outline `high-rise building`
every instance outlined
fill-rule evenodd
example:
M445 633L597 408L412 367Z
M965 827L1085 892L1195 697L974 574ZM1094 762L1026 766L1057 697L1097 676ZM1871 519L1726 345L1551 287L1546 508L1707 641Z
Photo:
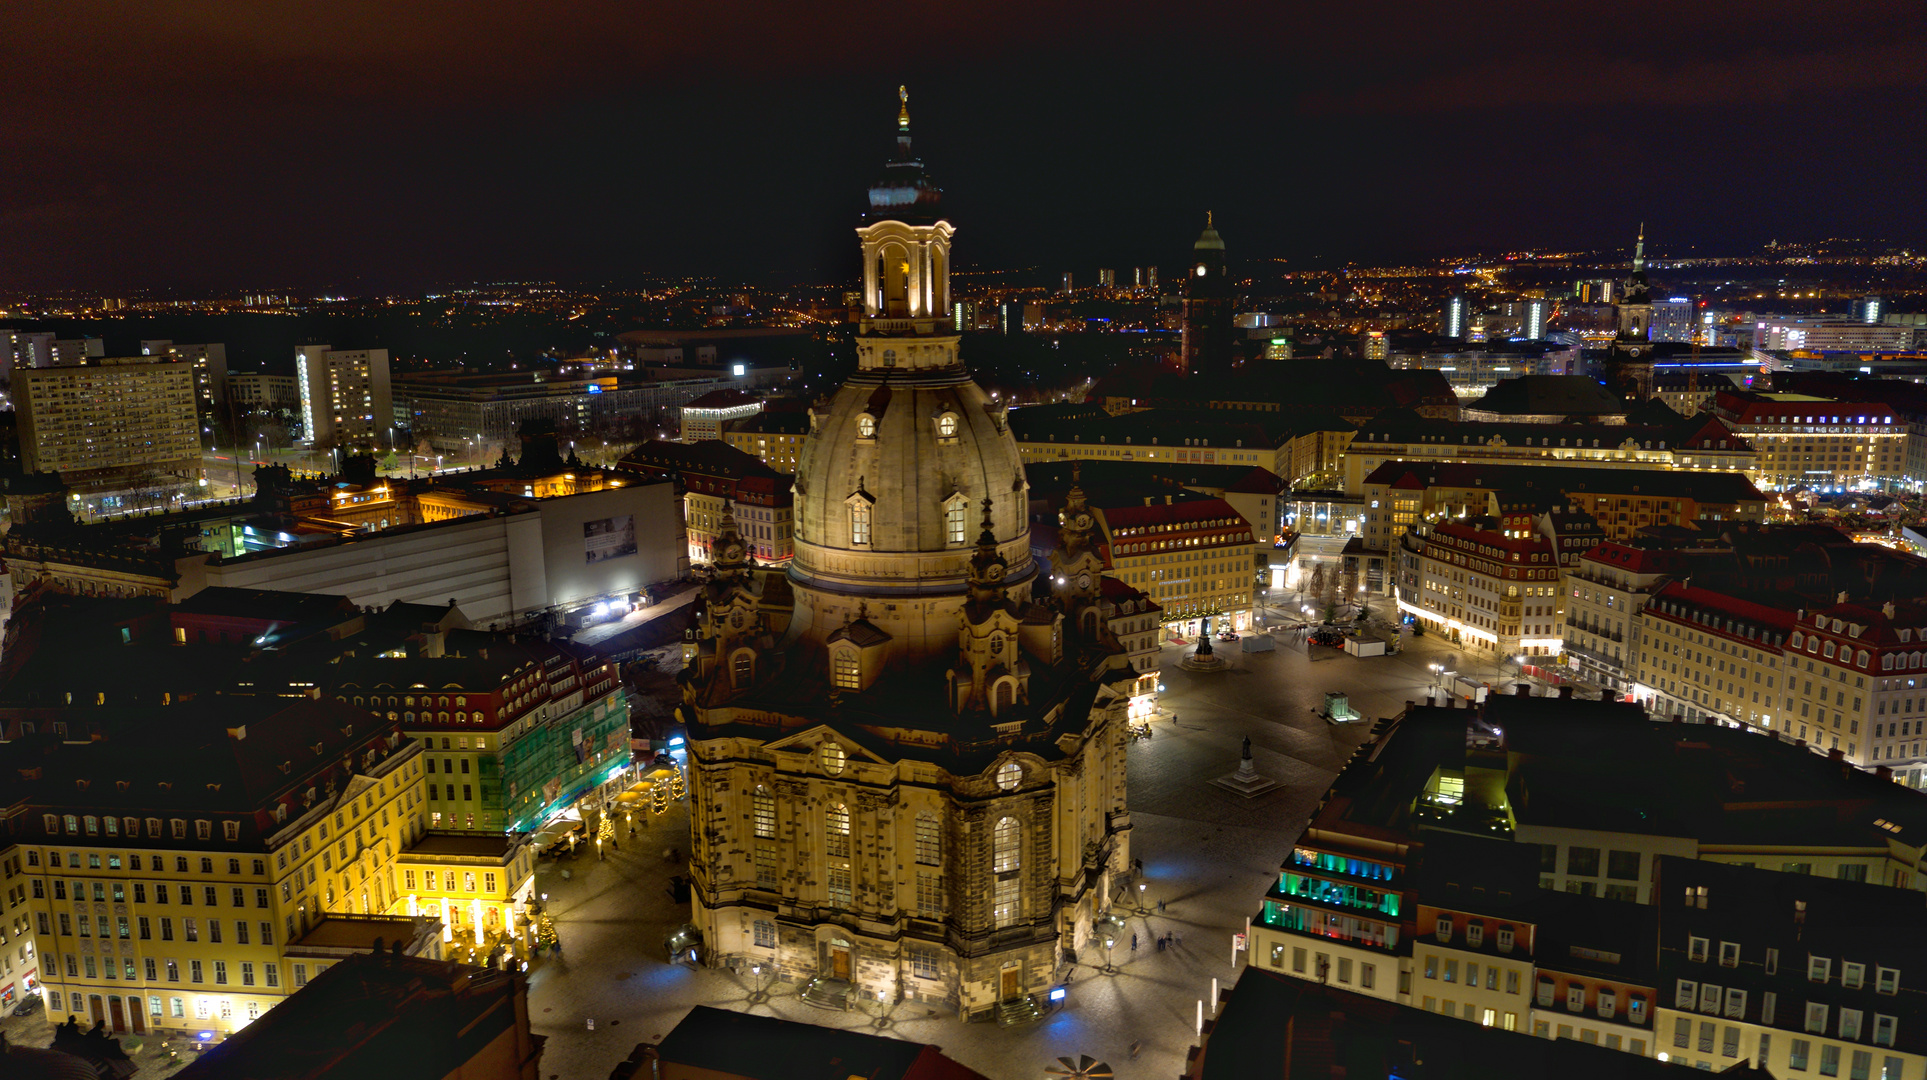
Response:
M1855 299L1852 304L1851 316L1855 321L1871 324L1882 323L1885 311L1883 298L1875 294Z
M1066 294L1074 293L1074 280L1072 272L1067 271L1062 274L1059 293Z
M1522 329L1522 336L1529 340L1543 340L1551 303L1545 297L1529 297L1525 302Z
M387 349L344 351L325 345L304 345L297 348L296 371L304 439L309 445L363 448L386 448L389 429L394 422L389 373L389 357Z
M1365 359L1384 360L1389 357L1389 340L1387 335L1382 331L1373 330L1364 332L1361 342L1361 351Z
M1038 995L1055 981L1063 956L1090 948L1130 854L1121 727L1139 674L1105 625L1103 567L1094 550L1095 522L1080 496L1065 504L1061 544L1048 571L1031 554L1026 476L1003 411L965 372L948 318L951 226L940 214L941 192L911 151L907 107L898 116L897 153L869 194L869 211L858 233L866 273L855 374L816 411L794 477L795 557L786 573L750 567L734 513L726 511L681 681L690 742L692 915L713 958L744 958L801 984L813 1001L921 1000L982 1017Z
M1440 333L1443 337L1464 339L1470 330L1470 317L1468 299L1462 295L1454 295L1448 298L1443 314Z
M193 366L181 361L133 356L19 371L13 375L13 393L18 419L23 469L59 473L74 486L112 486L136 481L189 480L199 476L201 445Z
M162 356L181 360L193 365L198 405L204 412L226 402L228 373L225 343L177 344L169 339L140 341L140 351L142 356Z
M1136 288L1142 288L1146 285L1145 278L1145 269L1142 267L1136 267L1133 271L1133 286Z
M1145 279L1145 287L1154 290L1158 288L1158 271L1156 266L1149 266L1144 269Z
M1219 373L1229 369L1236 293L1228 273L1224 243L1207 212L1207 226L1194 244L1191 265L1186 275L1182 316L1182 368L1187 373Z
M1111 288L1115 287L1115 270L1108 268L1100 268L1098 271L1098 286L1104 288Z
M1650 339L1655 342L1690 342L1693 336L1695 304L1688 297L1673 297L1668 299L1653 301L1650 331Z

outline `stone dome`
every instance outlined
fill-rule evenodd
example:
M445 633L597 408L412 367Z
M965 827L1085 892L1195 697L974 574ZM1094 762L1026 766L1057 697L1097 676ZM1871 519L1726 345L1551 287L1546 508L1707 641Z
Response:
M795 556L790 573L799 583L832 592L863 596L962 595L983 523L983 500L991 499L990 529L1007 564L1008 583L1026 581L1033 572L1028 540L1026 488L1021 458L1001 411L958 365L942 369L861 369L812 415L812 428L799 453L795 485Z

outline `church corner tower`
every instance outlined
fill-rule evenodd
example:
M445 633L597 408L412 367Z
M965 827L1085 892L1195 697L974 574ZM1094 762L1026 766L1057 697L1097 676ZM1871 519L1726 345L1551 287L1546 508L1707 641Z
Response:
M1607 385L1625 399L1629 407L1649 400L1652 394L1654 371L1651 337L1652 308L1643 252L1643 223L1635 244L1631 274L1624 286L1621 298L1616 307L1618 326L1617 333L1610 345L1606 365Z
M813 411L795 474L795 560L782 570L750 566L728 517L681 683L690 741L692 919L715 962L755 962L818 1004L918 1000L981 1015L1029 1007L1082 949L1109 905L1113 873L1130 862L1123 731L1130 700L1112 642L1075 621L1090 601L1101 562L1079 562L1074 584L1048 590L1030 548L1028 483L1003 410L967 375L949 319L952 225L942 217L941 192L912 151L907 94L901 90L894 151L872 186L857 237L863 260L857 371Z

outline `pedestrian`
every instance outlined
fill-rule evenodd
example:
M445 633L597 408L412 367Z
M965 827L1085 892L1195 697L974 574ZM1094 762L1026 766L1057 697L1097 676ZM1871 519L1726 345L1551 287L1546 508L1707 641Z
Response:
M1157 910L1160 915L1163 915L1165 911L1165 899L1160 899L1157 904Z
M1132 936L1131 947L1132 952L1135 953L1139 946L1139 940L1138 935L1135 931Z
M1158 951L1164 951L1166 947L1166 940L1163 936L1159 936L1156 942Z

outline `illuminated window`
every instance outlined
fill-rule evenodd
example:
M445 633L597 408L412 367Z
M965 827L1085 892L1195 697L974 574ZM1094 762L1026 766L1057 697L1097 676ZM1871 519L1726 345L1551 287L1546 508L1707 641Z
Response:
M938 432L941 437L947 438L954 437L957 433L957 417L953 414L947 413L938 418Z
M826 814L826 842L827 854L832 857L848 858L850 851L850 815L846 805L838 804L831 807Z
M964 500L959 499L950 503L945 512L946 534L947 542L956 544L965 542L967 526L967 505Z
M868 415L862 415L858 421L858 434L860 438L871 439L876 436L876 422L874 418Z
M755 835L760 838L774 838L776 829L776 818L774 797L767 789L759 786L753 795L753 818Z
M833 775L840 774L844 769L847 763L847 752L839 746L833 743L825 743L821 749L821 759L825 771Z
M851 537L853 544L868 545L871 541L871 506L865 501L859 500L851 504L850 511Z
M1014 872L1020 869L1021 826L1015 817L1003 817L998 820L993 829L993 872L1001 874Z
M833 682L838 688L860 689L860 668L856 651L852 649L843 649L836 652L833 659Z

